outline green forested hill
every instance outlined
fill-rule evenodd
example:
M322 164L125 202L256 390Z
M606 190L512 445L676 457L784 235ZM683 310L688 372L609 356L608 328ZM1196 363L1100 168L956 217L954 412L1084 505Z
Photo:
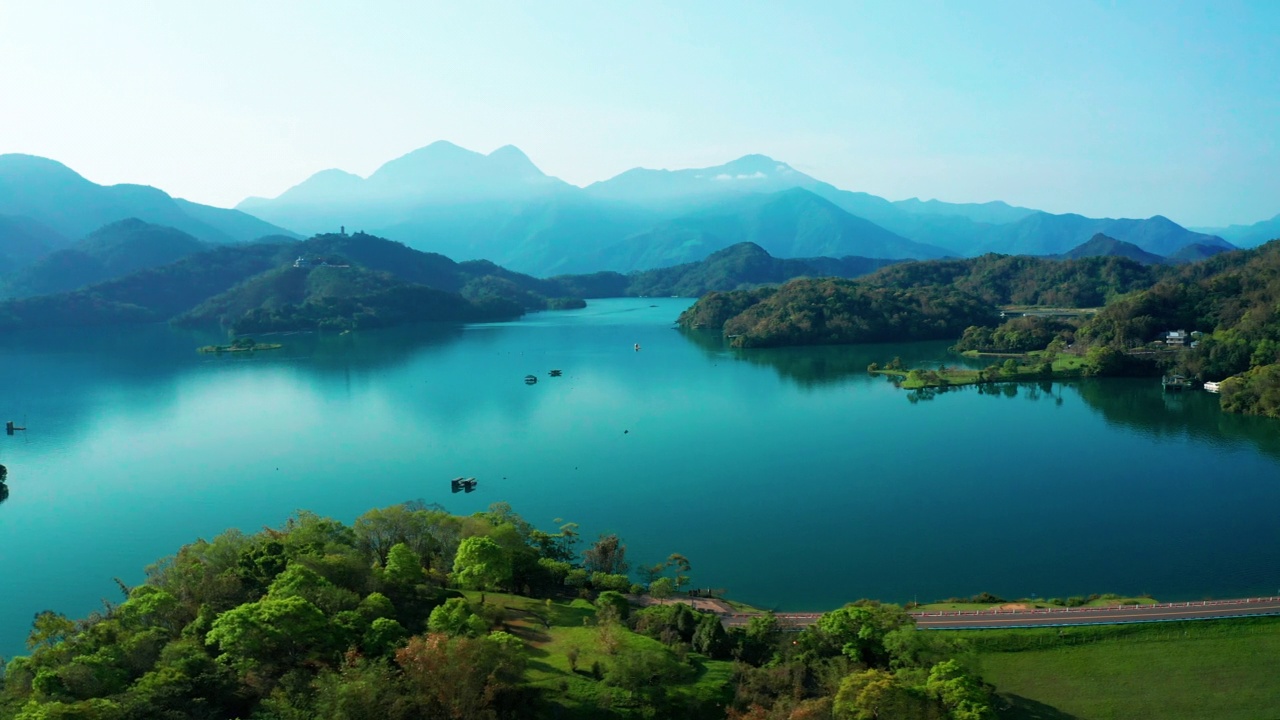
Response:
M515 317L526 311L582 304L561 296L559 284L514 273L482 260L459 264L441 255L420 252L384 239L359 233L319 235L309 240L222 247L72 291L0 302L0 327L116 324L177 319L184 324L219 324L230 329L257 332L288 329L372 327L414 321L472 321ZM151 226L143 227L143 234L151 233Z
M1110 256L1060 260L1019 255L1014 256L990 254L975 258L902 263L879 270L863 279L867 284L901 289L932 285L948 285L974 294L994 305L1035 305L1069 307L1092 307L1101 305L1112 297L1150 286L1167 270L1159 267L1147 266L1127 258Z
M206 301L175 319L176 323L184 325L221 325L238 334L311 329L358 329L428 321L480 321L517 317L524 311L520 305L505 300L485 299L474 303L455 293L406 282L389 273L357 267L325 266L278 268L256 276Z
M55 251L39 259L10 278L7 288L11 297L26 297L70 291L91 284L125 276L143 269L165 265L208 249L206 245L190 235L177 229L149 224L133 217L106 225L67 248Z
M219 247L161 267L152 268L70 292L0 302L0 327L36 327L83 326L165 321L244 280L278 265L290 257L288 247L276 244L251 245Z
M745 304L746 308L723 322L724 332L737 347L838 344L897 340L921 340L957 337L967 326L989 322L995 310L974 294L944 286L921 286L908 289L893 289L836 279L811 280L799 279L784 284L773 292L755 294L748 292L729 293L725 300L711 295L703 300L713 307L723 302L730 310ZM708 324L706 309L691 310L681 316L680 323L687 327Z
M1223 381L1222 400L1223 409L1280 417L1280 321L1280 242L1272 242L1252 250L1229 252L1184 267L1147 290L1114 300L1077 331L1077 340L1087 346L1114 351L1132 350L1159 339L1162 333L1173 330L1202 331L1196 345L1166 359L1165 366L1201 380Z
M900 340L959 338L966 327L997 324L996 306L1009 304L1048 305L1075 307L1101 305L1109 298L1149 286L1166 270L1116 256L1062 260L1017 256L988 255L977 258L894 263L856 281L810 280L788 282L775 293L709 293L682 316L681 323L687 327L721 327L737 346L832 344Z

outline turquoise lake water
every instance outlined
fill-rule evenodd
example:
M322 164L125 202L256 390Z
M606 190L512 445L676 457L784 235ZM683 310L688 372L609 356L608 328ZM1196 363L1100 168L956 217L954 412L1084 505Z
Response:
M922 601L986 591L1013 597L1147 592L1166 600L1270 594L1280 590L1280 422L1222 414L1208 393L1162 394L1156 380L1103 380L959 390L931 397L905 392L865 373L866 364L900 355L908 362L961 362L938 343L742 352L724 349L717 338L676 331L672 322L690 299L595 300L584 310L535 314L508 324L282 337L285 349L253 356L203 357L194 348L218 338L161 327L17 334L0 338L0 420L25 421L28 431L0 439L0 462L10 467L9 498L0 505L0 657L20 652L33 613L48 607L78 617L121 597L113 578L136 584L145 566L187 542L233 526L249 531L280 524L299 507L349 522L366 509L418 498L466 514L505 500L532 523L551 530L559 518L580 523L585 536L621 534L633 565L656 562L677 551L690 557L695 586L727 589L734 598L777 609L827 609L860 597ZM480 479L476 493L453 495L447 481L461 474Z

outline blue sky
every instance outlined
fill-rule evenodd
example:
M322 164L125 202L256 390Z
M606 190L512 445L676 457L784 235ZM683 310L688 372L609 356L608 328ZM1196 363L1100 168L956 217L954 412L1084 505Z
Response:
M365 176L385 161L442 138L484 153L514 143L548 173L582 186L636 166L678 168L718 164L748 153L765 153L843 188L899 199L916 196L958 202L1001 200L1056 212L1131 218L1162 214L1189 226L1252 222L1280 214L1280 2L1139 2L440 2L44 2L0 3L0 150L55 157L97 183L140 182L201 202L229 206L249 195L274 196L317 171L336 166Z

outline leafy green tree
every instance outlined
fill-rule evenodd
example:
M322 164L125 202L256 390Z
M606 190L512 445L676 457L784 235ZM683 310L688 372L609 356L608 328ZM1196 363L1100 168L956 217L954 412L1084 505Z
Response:
M32 624L32 629L26 641L27 647L33 650L43 647L52 647L63 641L75 631L75 623L62 614L47 610L36 614Z
M890 658L884 643L885 637L894 630L914 624L912 618L896 605L871 603L849 605L825 614L812 626L802 633L801 642L822 656L842 654L854 661L873 667L887 667Z
M993 720L995 716L990 695L977 681L965 674L959 663L952 659L936 664L930 669L926 686L926 691L941 702L953 720Z
M455 636L465 635L474 637L482 635L488 630L487 623L473 612L464 598L450 598L441 605L432 610L428 622L428 626L431 632Z
M425 580L425 573L419 556L406 543L397 543L389 549L383 575L385 580L394 585L402 587L413 587Z
M674 580L666 577L661 577L649 584L649 595L655 599L661 600L669 598L674 594L675 590Z
M626 621L630 613L630 602L621 593L614 591L604 591L598 596L595 602L599 618L607 618L617 622Z
M464 587L482 590L494 589L508 583L511 577L511 569L510 558L497 543L485 536L465 538L459 546L454 562L453 571L455 582Z
M323 613L314 605L301 597L267 598L254 603L249 603L223 613L214 621L205 642L220 649L219 659L243 671L249 671L261 666L293 667L305 660L320 656L332 650L335 633L330 627Z
M930 717L930 704L922 694L914 691L889 672L879 669L871 669L849 675L841 684L833 705L833 716L838 720L916 720Z
M392 618L374 618L362 640L362 646L368 655L375 657L381 657L387 655L402 644L409 634L399 622Z

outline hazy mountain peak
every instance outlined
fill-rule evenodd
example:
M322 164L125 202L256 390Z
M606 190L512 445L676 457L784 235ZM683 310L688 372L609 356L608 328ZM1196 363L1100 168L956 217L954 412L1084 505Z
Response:
M501 159L505 160L509 158L518 159L531 162L526 154L514 145L508 144L493 150L488 156L491 159Z
M0 184L13 184L69 187L89 184L89 181L62 163L48 158L25 154L13 153L0 155Z
M761 154L749 154L714 169L721 170L721 175L716 175L713 179L761 179L772 178L796 172L788 165Z

